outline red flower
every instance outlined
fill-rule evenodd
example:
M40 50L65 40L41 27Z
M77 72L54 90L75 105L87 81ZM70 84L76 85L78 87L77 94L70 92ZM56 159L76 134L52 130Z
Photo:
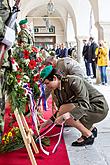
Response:
M37 63L36 62L35 60L30 60L29 65L28 65L30 69L34 69L35 68Z
M42 58L40 57L38 57L36 61L37 62L42 62Z
M30 83L26 83L28 84L28 87L30 87Z
M16 75L17 80L20 80L22 76L18 74L19 75Z
M32 51L38 53L38 49L36 47L32 46Z
M14 114L15 113L12 113L12 117L15 121L16 118Z
M30 54L28 50L24 50L23 52L24 56L25 59L29 59L29 54Z
M21 72L22 72L22 68L18 68L18 71Z
M35 82L39 80L40 76L38 73L37 75L33 77L33 81Z
M20 82L20 80L16 80L18 81L19 84Z
M15 60L12 56L11 59L12 64L16 63L15 62Z

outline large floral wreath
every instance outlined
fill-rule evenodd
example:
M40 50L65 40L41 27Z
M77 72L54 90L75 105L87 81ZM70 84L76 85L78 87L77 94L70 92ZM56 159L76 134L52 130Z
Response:
M23 112L25 111L26 103L27 103L29 99L26 89L24 87L26 84L32 92L35 101L36 103L40 94L39 85L39 73L43 67L43 59L41 54L39 53L37 48L33 46L27 46L25 47L15 47L12 53L12 56L10 60L12 65L12 71L7 73L7 83L9 99L11 106L12 111L13 111L17 108L18 110Z
M30 97L29 97L27 89L28 89L32 96L35 104L37 105L38 99L40 95L40 90L39 88L40 84L39 79L39 75L40 71L44 68L44 64L43 66L44 60L45 60L36 47L27 45L28 46L18 47L14 47L12 51L12 54L10 58L10 62L12 67L11 71L7 71L7 78L5 86L7 87L8 95L8 100L10 104L11 109L11 113L10 113L12 122L13 120L15 121L16 120L13 112L17 108L19 112L23 112L23 114L26 110L26 106L30 101ZM2 138L2 142L0 145L0 152L5 152L15 150L24 147L24 143L19 129L18 127L13 127L9 132L4 134ZM43 140L42 138L42 143L46 145L49 145L49 139L44 138Z

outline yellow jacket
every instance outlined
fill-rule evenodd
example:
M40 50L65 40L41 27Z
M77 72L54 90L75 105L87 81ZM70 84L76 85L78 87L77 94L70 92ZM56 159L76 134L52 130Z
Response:
M100 66L108 66L108 51L106 47L98 47L97 49L96 47L95 55L96 53L97 61L97 65Z

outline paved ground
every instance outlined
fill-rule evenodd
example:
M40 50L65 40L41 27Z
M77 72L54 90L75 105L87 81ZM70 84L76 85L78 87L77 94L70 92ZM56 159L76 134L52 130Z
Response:
M104 120L96 125L98 129L98 136L95 140L94 144L92 146L80 147L72 147L71 145L72 141L76 140L80 135L80 134L76 129L72 128L65 128L64 132L64 136L68 153L68 154L70 161L70 165L110 165L110 110L109 113L105 120ZM106 86L93 84L96 88L104 94L110 108L110 85Z

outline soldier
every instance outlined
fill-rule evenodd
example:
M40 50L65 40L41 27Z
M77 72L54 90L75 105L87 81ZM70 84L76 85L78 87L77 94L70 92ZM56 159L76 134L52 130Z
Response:
M31 34L29 30L28 29L28 20L26 19L22 20L19 22L19 23L21 30L18 35L18 39L17 39L19 47L20 46L23 44L24 45L33 45L33 39Z
M4 34L4 30L5 22L9 16L9 14L11 10L9 5L9 1L7 0L0 0L0 40L3 39Z
M9 1L7 0L0 0L0 142L1 140L2 133L4 130L4 120L5 104L5 100L4 85L4 81L6 81L5 78L5 71L7 66L9 66L8 61L7 63L8 59L8 56L7 51L4 55L4 59L5 63L3 63L1 64L2 59L1 61L2 55L1 57L2 52L2 48L3 44L1 42L3 38L5 33L4 29L6 20L8 19L11 9L10 10Z
M64 75L76 75L82 78L86 77L85 76L83 71L79 63L75 60L69 57L61 58L57 59L53 56L48 56L50 57L46 57L48 58L46 59L44 64L47 65L51 65L56 68L60 70Z
M74 127L80 131L82 135L78 140L72 143L72 146L80 146L91 145L94 143L94 139L97 135L97 131L93 128L93 124L101 121L107 116L109 108L107 103L103 95L91 85L84 79L81 79L80 77L73 75L69 75L66 77L62 77L62 75L56 72L58 71L52 67L52 65L48 66L47 66L41 71L40 76L43 82L49 89L53 90L58 102L58 110L57 112L52 119L42 125L41 124L41 128L49 124L49 121L52 122L52 121L58 124L61 120L65 119L65 114L69 115L68 116L66 121L70 126Z
M52 65L53 67L58 69L60 73L61 72L64 76L69 75L75 75L80 77L83 78L85 77L84 73L79 63L75 60L69 57L62 58L56 59L55 57L51 56L46 59L44 64L47 65ZM45 91L46 98L48 98L50 94L50 90L46 88ZM40 110L40 107L39 108Z

